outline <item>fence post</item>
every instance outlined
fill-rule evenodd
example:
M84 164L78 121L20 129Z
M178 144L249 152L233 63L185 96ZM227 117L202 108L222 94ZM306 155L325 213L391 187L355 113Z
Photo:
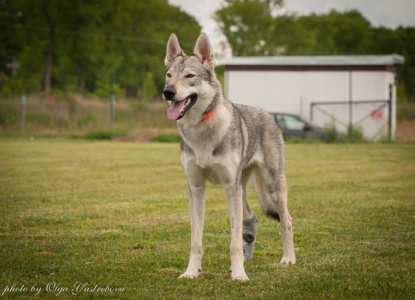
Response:
M113 66L111 66L110 77L110 124L112 125L114 121L114 86L113 88L114 80L114 70Z
M393 111L392 106L393 102L392 101L392 97L393 93L392 92L393 88L392 84L389 84L389 101L388 99L389 105L389 140L392 141L392 136L393 138L392 132L392 128L393 122L392 113Z
M22 114L22 117L21 130L23 134L25 131L25 123L26 111L26 107L27 99L25 94L21 95Z
M349 128L348 132L349 136L350 137L352 129L353 124L353 118L352 113L353 115L352 106L352 93L353 89L352 88L352 71L350 68L349 73Z
M310 106L310 121L313 121L313 109L314 103L311 103Z

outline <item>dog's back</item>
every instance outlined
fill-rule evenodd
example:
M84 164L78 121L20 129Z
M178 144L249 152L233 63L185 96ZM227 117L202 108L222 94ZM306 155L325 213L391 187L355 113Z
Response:
M254 185L260 201L261 206L265 214L280 221L278 213L269 196L269 190L276 191L286 185L284 169L285 165L285 150L282 132L273 119L271 115L259 108L236 104L232 104L234 113L234 119L238 124L234 129L233 135L241 135L239 138L245 142L241 150L243 157L243 170L249 169L253 175Z

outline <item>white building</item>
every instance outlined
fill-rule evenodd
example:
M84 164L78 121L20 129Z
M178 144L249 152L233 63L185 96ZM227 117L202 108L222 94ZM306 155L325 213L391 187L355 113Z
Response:
M389 136L394 139L396 127L396 78L397 66L404 63L404 56L394 55L352 56L318 56L278 57L237 57L224 59L220 62L225 66L225 96L232 102L260 107L269 112L289 113L299 115L304 119L322 127L334 122L338 131L347 132L347 126L351 123L362 130L364 137L370 140L375 140Z

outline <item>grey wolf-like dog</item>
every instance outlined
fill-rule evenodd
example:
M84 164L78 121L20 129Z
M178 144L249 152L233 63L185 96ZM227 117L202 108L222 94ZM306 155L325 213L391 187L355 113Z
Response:
M201 266L203 253L202 245L205 205L205 181L224 186L227 196L231 227L231 238L230 251L232 279L244 281L248 280L244 267L244 261L252 259L258 220L248 204L246 187L251 176L262 208L265 214L280 221L283 240L283 251L282 264L296 264L293 240L292 220L287 207L287 185L284 171L285 159L285 151L282 133L270 115L261 109L232 103L224 98L222 87L214 72L215 59L211 44L207 36L202 32L197 41L192 55L186 56L180 46L176 35L172 34L168 40L165 61L165 69L166 83L163 95L169 106L167 113L169 119L176 121L181 137L181 160L188 182L188 196L191 220L191 251L188 266L180 278L195 278L203 271Z

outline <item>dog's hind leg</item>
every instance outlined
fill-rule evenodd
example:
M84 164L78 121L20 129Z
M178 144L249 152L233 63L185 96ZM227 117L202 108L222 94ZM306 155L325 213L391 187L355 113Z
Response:
M280 263L283 264L296 264L296 258L294 249L293 238L292 219L288 211L287 202L287 191L288 193L285 177L283 174L283 178L280 178L280 183L278 186L277 192L270 192L271 199L275 206L279 216L281 224L283 241L283 257Z
M224 185L227 193L228 201L228 205L230 217L231 225L231 243L230 247L231 265L231 275L232 279L237 280L245 281L249 280L246 274L244 267L243 244L242 240L243 214L244 207L243 200L243 188L241 183L238 184L234 183L229 183Z
M256 231L258 220L254 213L252 211L248 203L247 194L247 186L251 172L251 170L245 170L242 175L243 195L243 253L245 261L251 261L253 257L254 246L256 234Z
M201 263L203 255L202 243L203 235L204 222L205 204L205 183L193 184L189 181L189 203L191 219L191 252L188 266L185 272L178 278L195 278L202 272Z
M281 225L283 238L283 257L281 261L282 264L295 264L296 260L293 242L293 238L292 219L288 211L287 200L287 188L286 179L284 174L274 175L272 174L276 172L270 172L266 164L262 164L254 171L254 185L259 197L260 203L265 213L269 216L279 221Z

